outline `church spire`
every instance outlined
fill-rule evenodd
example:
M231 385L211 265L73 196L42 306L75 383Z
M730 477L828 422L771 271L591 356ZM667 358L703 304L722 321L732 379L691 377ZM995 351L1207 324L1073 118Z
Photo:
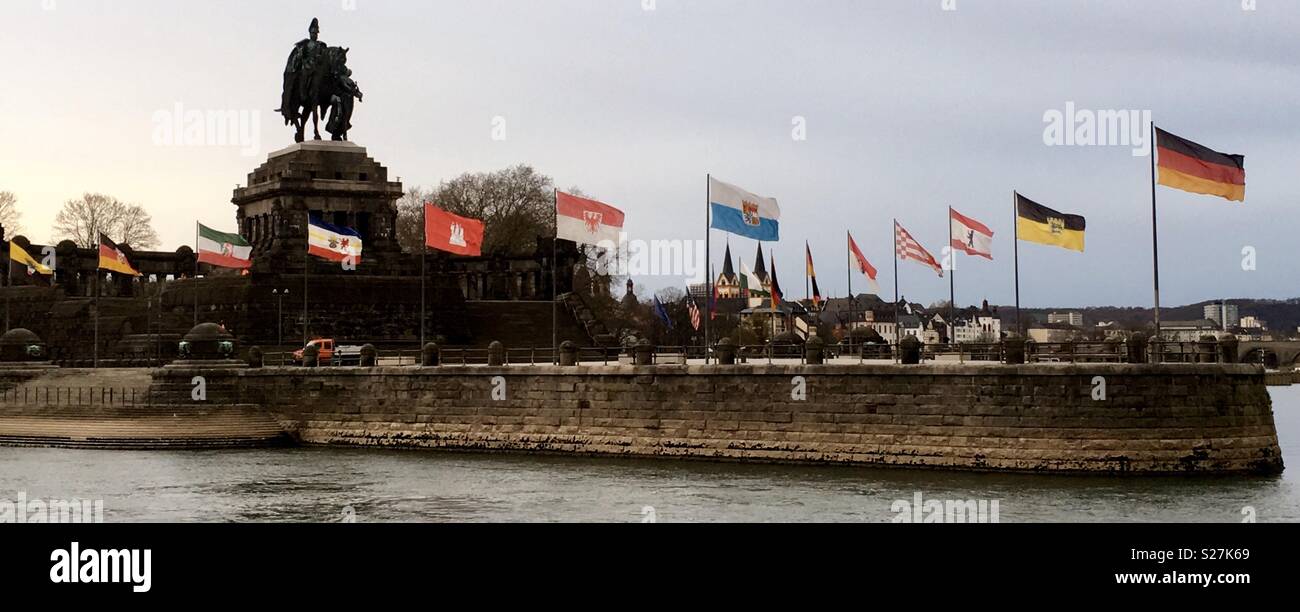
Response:
M769 280L769 277L766 268L760 242L758 245L756 260L755 265L753 269L754 275L758 277L760 281L766 284Z
M737 282L737 277L733 267L732 258L728 242L725 253L723 267L721 277L723 279L728 283L733 284Z

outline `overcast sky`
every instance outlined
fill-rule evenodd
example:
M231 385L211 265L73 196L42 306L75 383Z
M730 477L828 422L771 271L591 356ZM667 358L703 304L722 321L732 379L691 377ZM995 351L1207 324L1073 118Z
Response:
M1147 305L1151 303L1150 166L1128 146L1046 146L1044 113L1051 110L1150 110L1160 127L1221 151L1246 155L1247 196L1244 204L1159 188L1163 303L1250 296L1282 298L1300 295L1296 260L1300 117L1300 1L1257 0L1252 12L1239 0L955 0L949 12L943 0L468 0L425 2L386 0L3 0L0 6L0 189L16 193L27 236L45 242L58 206L87 190L107 193L148 208L166 249L193 242L194 220L226 230L235 228L231 192L270 152L293 142L276 112L285 58L314 15L322 21L322 41L350 48L349 63L367 98L357 108L352 137L407 185L431 186L467 171L490 171L522 163L625 210L632 239L703 239L706 173L781 201L783 234L775 254L787 296L803 297L803 241L811 241L823 294L843 295L846 272L844 229L850 229L892 292L892 223L895 217L937 255L947 239L947 206L984 222L996 232L994 261L959 259L956 290L960 303L1013 302L1011 190L1088 219L1086 255L1026 243L1021 246L1022 299L1025 306ZM255 139L237 146L160 146L155 119L179 105L186 111L241 111L259 117ZM927 303L947 298L948 283L914 263L903 262L899 276L905 297ZM755 242L733 238L734 250L752 262ZM637 278L652 289L679 283L680 278ZM1243 247L1257 252L1257 270L1242 270ZM806 141L792 138L795 117L806 119ZM505 118L505 140L493 140L493 118ZM721 257L724 234L714 232L715 261Z

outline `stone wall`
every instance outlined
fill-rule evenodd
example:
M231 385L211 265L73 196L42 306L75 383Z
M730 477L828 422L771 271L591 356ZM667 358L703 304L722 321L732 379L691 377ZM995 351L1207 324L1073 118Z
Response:
M323 444L706 458L710 459L829 463L1040 472L1278 473L1283 466L1263 371L1245 365L1057 365L1009 366L952 364L915 366L623 366L542 367L258 369L239 372L239 402L266 406L304 443ZM806 382L806 400L792 399L797 376ZM1093 400L1098 375L1105 379L1105 400ZM492 390L503 382L503 400L493 400Z

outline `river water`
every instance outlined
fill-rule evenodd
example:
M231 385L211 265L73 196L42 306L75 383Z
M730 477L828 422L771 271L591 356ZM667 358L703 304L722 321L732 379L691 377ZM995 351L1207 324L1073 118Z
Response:
M20 499L102 499L104 522L175 521L229 522L252 521L502 521L697 522L742 521L890 522L899 516L897 500L987 500L996 500L1000 522L1132 522L1151 521L1238 522L1251 515L1261 522L1300 521L1300 386L1271 389L1287 472L1279 477L1122 477L1013 475L830 466L781 466L650 459L584 458L322 448L221 451L134 452L51 449L0 448L0 503Z

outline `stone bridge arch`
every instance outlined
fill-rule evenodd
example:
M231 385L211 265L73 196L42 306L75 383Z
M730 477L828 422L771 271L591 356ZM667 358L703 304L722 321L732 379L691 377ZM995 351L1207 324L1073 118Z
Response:
M1240 358L1243 363L1263 363L1266 368L1273 369L1284 367L1300 366L1300 342L1284 341L1260 342L1242 342L1239 347Z

